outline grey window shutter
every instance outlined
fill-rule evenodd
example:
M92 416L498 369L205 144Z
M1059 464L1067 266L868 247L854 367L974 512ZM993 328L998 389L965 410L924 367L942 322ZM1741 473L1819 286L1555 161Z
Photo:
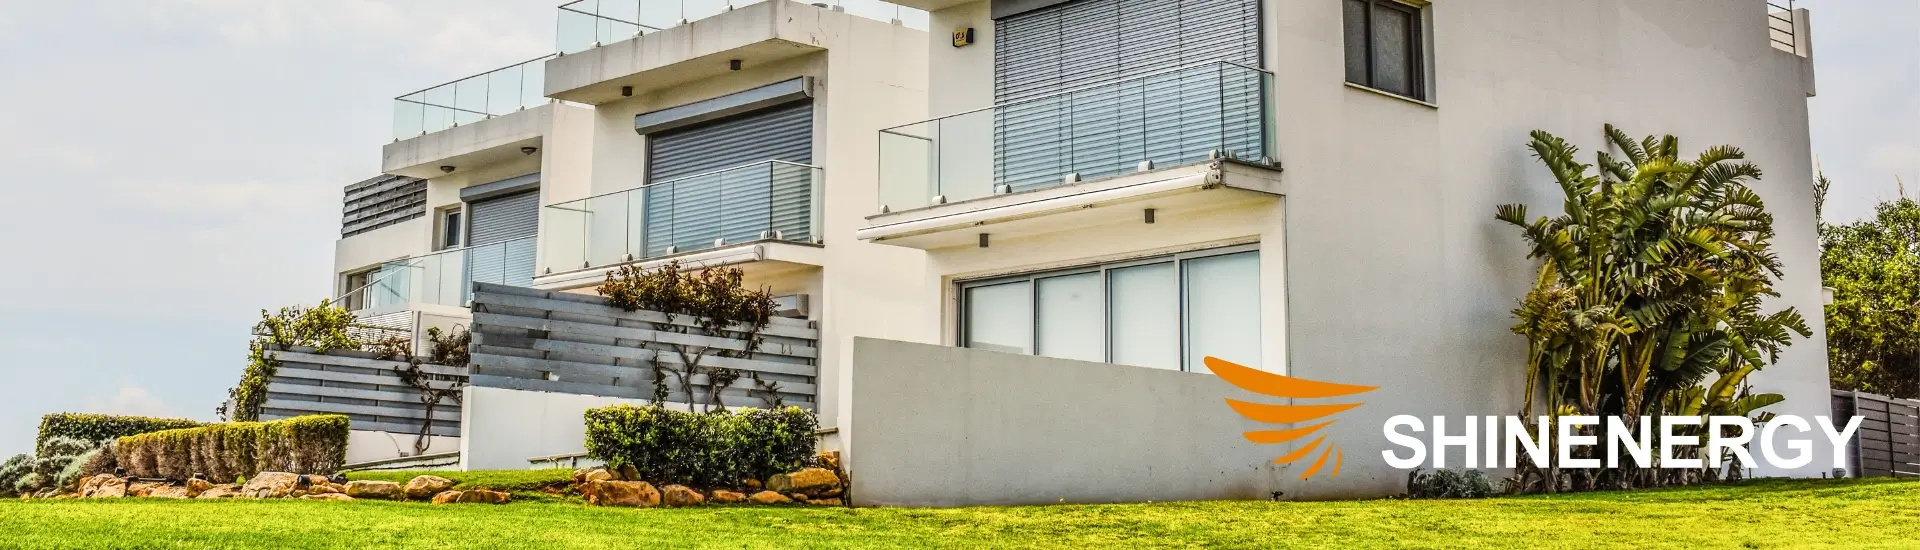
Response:
M535 190L475 201L468 204L470 215L469 246L466 261L468 276L472 281L530 287L535 270L535 239L526 238L536 234L539 205L539 192Z
M774 160L811 165L813 116L812 102L800 102L649 136L648 186L642 192L646 216L643 251L648 257L666 254L669 246L680 252L708 248L719 239L729 243L757 240L763 231L780 230L784 224L802 235L782 234L787 239L801 239L811 215L811 169L767 162ZM804 185L796 187L793 182L796 172L806 177Z
M1222 149L1249 156L1262 156L1260 78L1256 72L1201 64L1220 60L1259 67L1259 0L1078 0L996 20L995 81L996 103L1003 106L995 113L995 179L1018 190L1058 184L1068 172L1090 179L1127 173L1144 159L1166 166L1202 161L1211 150Z

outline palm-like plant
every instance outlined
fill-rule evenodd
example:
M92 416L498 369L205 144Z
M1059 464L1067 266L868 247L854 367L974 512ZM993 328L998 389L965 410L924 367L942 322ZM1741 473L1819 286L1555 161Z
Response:
M1710 375L1718 375L1712 397L1722 394L1721 381L1739 387L1746 374L1771 364L1795 334L1811 334L1800 315L1791 309L1763 315L1759 310L1763 298L1777 295L1770 285L1781 275L1780 260L1771 252L1772 218L1747 183L1762 176L1739 149L1728 146L1711 147L1691 160L1679 159L1679 140L1670 135L1635 141L1609 124L1605 135L1621 156L1600 152L1597 167L1576 161L1579 149L1546 132L1534 131L1530 148L1554 176L1564 195L1563 215L1529 219L1525 205L1501 205L1495 217L1519 227L1531 248L1529 257L1545 259L1537 284L1514 313L1521 321L1513 330L1530 339L1527 414L1531 414L1534 393L1544 395L1552 412L1563 399L1582 415L1619 415L1631 430L1639 417L1669 404L1668 395L1696 387ZM1615 483L1624 483L1629 474L1615 473Z

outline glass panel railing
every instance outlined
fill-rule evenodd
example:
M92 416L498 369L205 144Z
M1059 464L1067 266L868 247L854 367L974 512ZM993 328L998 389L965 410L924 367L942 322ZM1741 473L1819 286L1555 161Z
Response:
M1068 183L1204 161L1217 155L1250 161L1269 161L1274 157L1271 73L1233 63L1215 62L1121 80L880 131L880 205L883 211L897 211L1012 192L1048 188Z
M557 50L563 54L571 54L630 39L649 33L718 15L739 7L761 3L768 0L578 0L560 5L556 31ZM893 22L922 31L930 29L930 19L927 12L878 0L822 0L807 3L875 20Z
M370 282L363 290L363 311L401 310L412 304L426 304L465 307L471 299L472 282L483 282L525 287L532 285L536 239L532 236L446 251L385 263L369 277Z
M393 133L395 140L403 140L507 114L546 103L544 88L544 64L552 55L539 58L395 98Z
M748 242L771 240L811 242L818 231L823 172L820 168L780 161L767 161L648 185L637 189L546 206L542 214L543 273L556 273L601 267Z

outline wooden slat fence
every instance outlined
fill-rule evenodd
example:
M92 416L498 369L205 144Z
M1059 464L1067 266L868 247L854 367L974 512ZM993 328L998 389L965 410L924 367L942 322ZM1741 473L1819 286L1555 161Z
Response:
M1863 417L1860 428L1852 443L1852 461L1860 477L1920 477L1920 401L1894 398L1872 394L1836 390L1831 394L1836 424L1854 416Z
M717 337L658 329L662 326L694 327L692 318L645 311L627 312L606 304L602 297L476 282L473 303L472 382L473 386L643 399L654 396L655 361L676 372L683 363L673 344L737 351L746 350L747 342L736 337ZM783 404L813 409L817 393L818 331L806 320L775 318L761 333L763 344L747 358L726 358L710 354L699 361L701 367L738 370L743 376L721 390L721 403L729 407L762 407L776 394ZM667 376L671 403L705 402L710 388L706 375L694 376L696 400L690 401L672 374ZM778 387L770 391L747 376L749 372Z
M262 409L262 420L277 419L313 414L344 414L350 419L351 429L416 434L427 417L426 406L421 403L420 392L404 383L394 370L408 367L406 362L374 359L372 354L358 351L332 350L322 355L309 348L294 348L289 350L272 352L281 365L269 383L267 400ZM433 410L431 434L441 436L460 436L461 405L453 399L445 399ZM441 381L431 382L437 387L455 387L464 383L468 376L466 368L423 364L423 370Z

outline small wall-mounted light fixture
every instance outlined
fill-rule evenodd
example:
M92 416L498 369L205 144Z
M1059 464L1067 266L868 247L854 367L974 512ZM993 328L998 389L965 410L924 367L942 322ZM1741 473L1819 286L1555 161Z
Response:
M981 248L988 248L990 245L989 233L980 233L978 237L978 246Z
M621 91L621 95L624 97L632 97L633 93L633 86L622 86Z
M456 170L456 167L451 165L443 165L438 168L444 173L450 173Z
M738 71L742 70L743 65L743 61L739 59L731 59L729 63L730 70L734 71Z
M953 47L958 48L964 47L973 43L975 38L973 27L967 27L953 31Z
M1144 210L1144 220L1146 224L1154 224L1156 219L1156 209L1152 208L1148 208Z
M532 155L538 151L538 147L526 146L519 149L525 155Z

